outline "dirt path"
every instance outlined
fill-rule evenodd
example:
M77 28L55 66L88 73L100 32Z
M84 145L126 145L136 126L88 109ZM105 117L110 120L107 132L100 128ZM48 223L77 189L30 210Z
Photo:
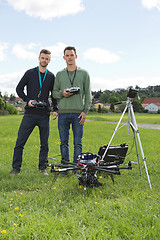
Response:
M160 124L145 124L137 123L138 127L141 128L154 129L160 130Z

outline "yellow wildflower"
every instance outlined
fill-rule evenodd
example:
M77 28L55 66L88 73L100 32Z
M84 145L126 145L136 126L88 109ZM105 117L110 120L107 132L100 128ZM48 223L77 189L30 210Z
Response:
M13 198L9 199L12 201L13 201Z
M6 230L2 230L1 232L2 234L6 234L8 232Z
M61 200L59 200L59 203L61 203Z
M13 226L16 227L17 227L17 224L14 223Z
M98 204L98 202L95 202L95 204Z
M18 216L22 218L22 214L18 214L20 215Z
M19 207L16 207L13 209L18 210L19 210Z

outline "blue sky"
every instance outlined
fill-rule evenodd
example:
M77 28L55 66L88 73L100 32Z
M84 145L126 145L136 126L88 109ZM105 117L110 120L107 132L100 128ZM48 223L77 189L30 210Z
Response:
M52 60L47 68L55 74L66 66L63 56L63 51L66 46L71 45L77 47L77 65L82 68L86 69L89 73L91 78L91 87L93 91L98 90L113 90L117 88L126 88L130 86L134 86L146 87L150 85L160 85L160 0L60 0L0 0L0 90L3 95L6 91L8 94L15 93L16 86L26 70L34 67L38 65L38 59L39 51L43 48L48 48L52 53Z

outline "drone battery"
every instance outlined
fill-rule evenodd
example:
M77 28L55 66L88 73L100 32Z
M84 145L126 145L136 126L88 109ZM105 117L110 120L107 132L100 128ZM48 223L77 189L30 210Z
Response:
M105 155L106 156L103 156L104 154L107 147L107 145L105 145L101 147L100 148L98 154L101 158L103 157L103 160L106 162L113 162L118 161L120 165L121 164L123 163L128 149L128 145L124 143L125 144L117 145L109 146L109 147Z
M95 154L90 153L86 152L88 153L83 153L78 156L78 159L79 163L90 165L98 163L97 162L97 157L99 157Z

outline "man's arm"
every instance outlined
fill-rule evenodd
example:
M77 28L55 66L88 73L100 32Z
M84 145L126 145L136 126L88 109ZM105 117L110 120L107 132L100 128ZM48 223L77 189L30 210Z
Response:
M27 71L21 79L16 88L16 91L18 95L21 99L24 99L22 100L28 103L30 99L28 97L24 92L24 88L27 84L28 82L28 78Z
M84 106L84 110L83 112L87 114L90 108L92 100L92 97L90 83L90 77L88 73L86 71L86 77L84 85L84 91L85 99Z
M63 95L63 91L60 89L59 82L60 73L57 73L54 84L54 87L52 93L53 98L57 99L58 100L64 97Z
M90 78L88 73L86 71L86 77L84 85L84 93L85 99L83 113L82 111L78 118L81 120L79 122L80 124L81 125L85 122L88 111L89 111L92 100L91 90L90 83Z
M55 120L57 118L58 114L58 103L56 99L52 97L54 96L51 95L51 97L53 108L53 119L51 120Z

